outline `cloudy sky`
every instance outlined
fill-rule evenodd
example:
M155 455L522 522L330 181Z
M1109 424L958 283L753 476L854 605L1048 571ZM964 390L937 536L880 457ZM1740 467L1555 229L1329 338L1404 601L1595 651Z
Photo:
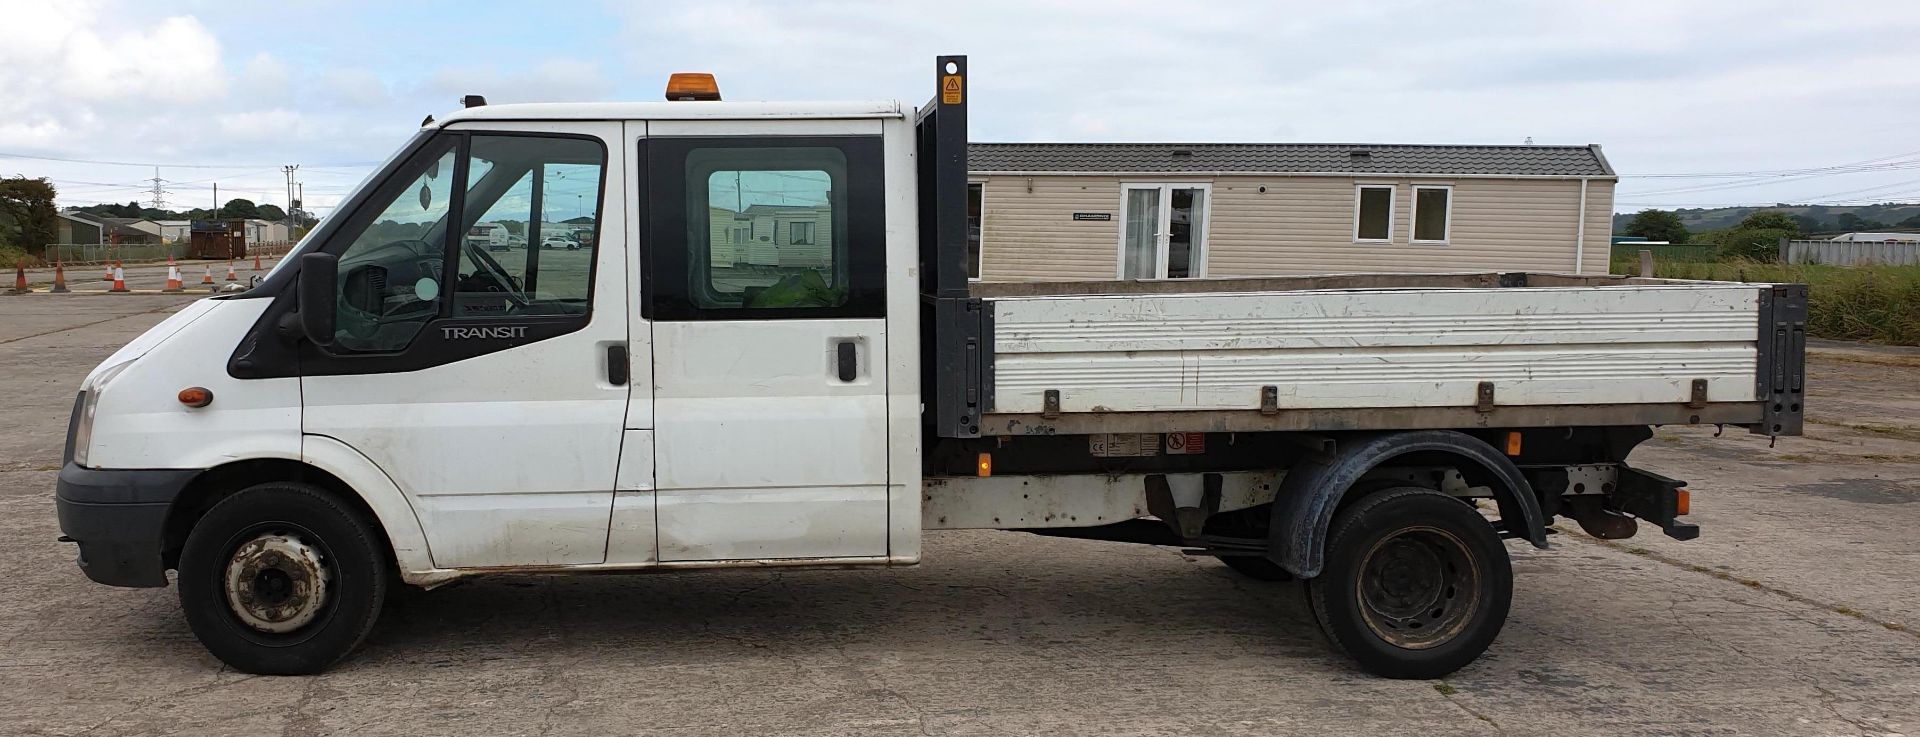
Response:
M0 0L0 175L47 176L59 186L62 204L133 200L159 163L172 206L203 206L220 194L284 204L283 164L298 163L310 205L333 204L428 115L453 108L462 93L484 93L490 101L657 100L669 71L712 70L729 100L902 98L917 103L930 95L929 69L937 52L971 55L974 141L1294 141L1602 144L1622 178L1619 209L1815 201L1839 205L1920 197L1920 2L1717 0L1226 2L1055 1L617 2L218 2L214 0Z

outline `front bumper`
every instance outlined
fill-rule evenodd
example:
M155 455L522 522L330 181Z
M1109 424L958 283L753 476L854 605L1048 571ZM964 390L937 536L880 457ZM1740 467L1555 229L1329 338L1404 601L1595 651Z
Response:
M62 469L57 480L56 501L59 524L64 535L79 544L77 563L89 579L103 584L126 587L164 587L166 583L163 549L163 531L169 509L182 490L201 471L193 469L88 469L69 462Z

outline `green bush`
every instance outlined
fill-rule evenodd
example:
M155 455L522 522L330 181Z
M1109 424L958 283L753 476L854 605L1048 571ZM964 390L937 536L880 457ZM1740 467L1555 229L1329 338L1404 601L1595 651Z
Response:
M28 253L16 247L10 245L0 244L0 267L10 271L18 267L34 268L44 265L39 257ZM10 286L12 276L9 272L5 277L7 281L5 283Z
M1797 237L1797 231L1778 228L1737 226L1731 229L1705 232L1697 239L1715 246L1718 260L1774 261L1777 257L1780 239Z

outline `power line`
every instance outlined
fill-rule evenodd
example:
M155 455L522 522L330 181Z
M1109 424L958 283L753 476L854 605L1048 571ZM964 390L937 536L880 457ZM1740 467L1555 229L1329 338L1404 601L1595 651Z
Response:
M1827 172L1846 173L1856 171L1875 171L1912 168L1920 168L1920 159L1910 159L1899 161L1890 160L1919 155L1920 151L1911 151L1862 161L1828 166L1793 169L1742 171L1728 172L1674 173L1630 174L1619 175L1623 178L1713 178L1717 177L1748 178L1791 176Z

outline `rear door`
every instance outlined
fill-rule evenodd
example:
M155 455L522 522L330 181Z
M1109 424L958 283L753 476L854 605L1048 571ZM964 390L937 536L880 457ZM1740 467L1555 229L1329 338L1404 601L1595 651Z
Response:
M622 155L620 123L500 123L454 127L427 140L325 249L339 255L338 332L333 346L302 348L303 431L344 441L378 465L407 495L422 523L435 565L445 567L589 564L605 561L609 519L629 389L618 354L628 346L625 227L622 209L624 181L607 171ZM571 250L538 248L545 236L575 229L597 230L599 247ZM523 237L504 248L468 234L480 222L497 223Z
M880 121L853 120L776 123L652 121L642 148L646 182L642 313L652 332L655 468L659 561L881 557L888 554L888 416L885 269L886 233Z

